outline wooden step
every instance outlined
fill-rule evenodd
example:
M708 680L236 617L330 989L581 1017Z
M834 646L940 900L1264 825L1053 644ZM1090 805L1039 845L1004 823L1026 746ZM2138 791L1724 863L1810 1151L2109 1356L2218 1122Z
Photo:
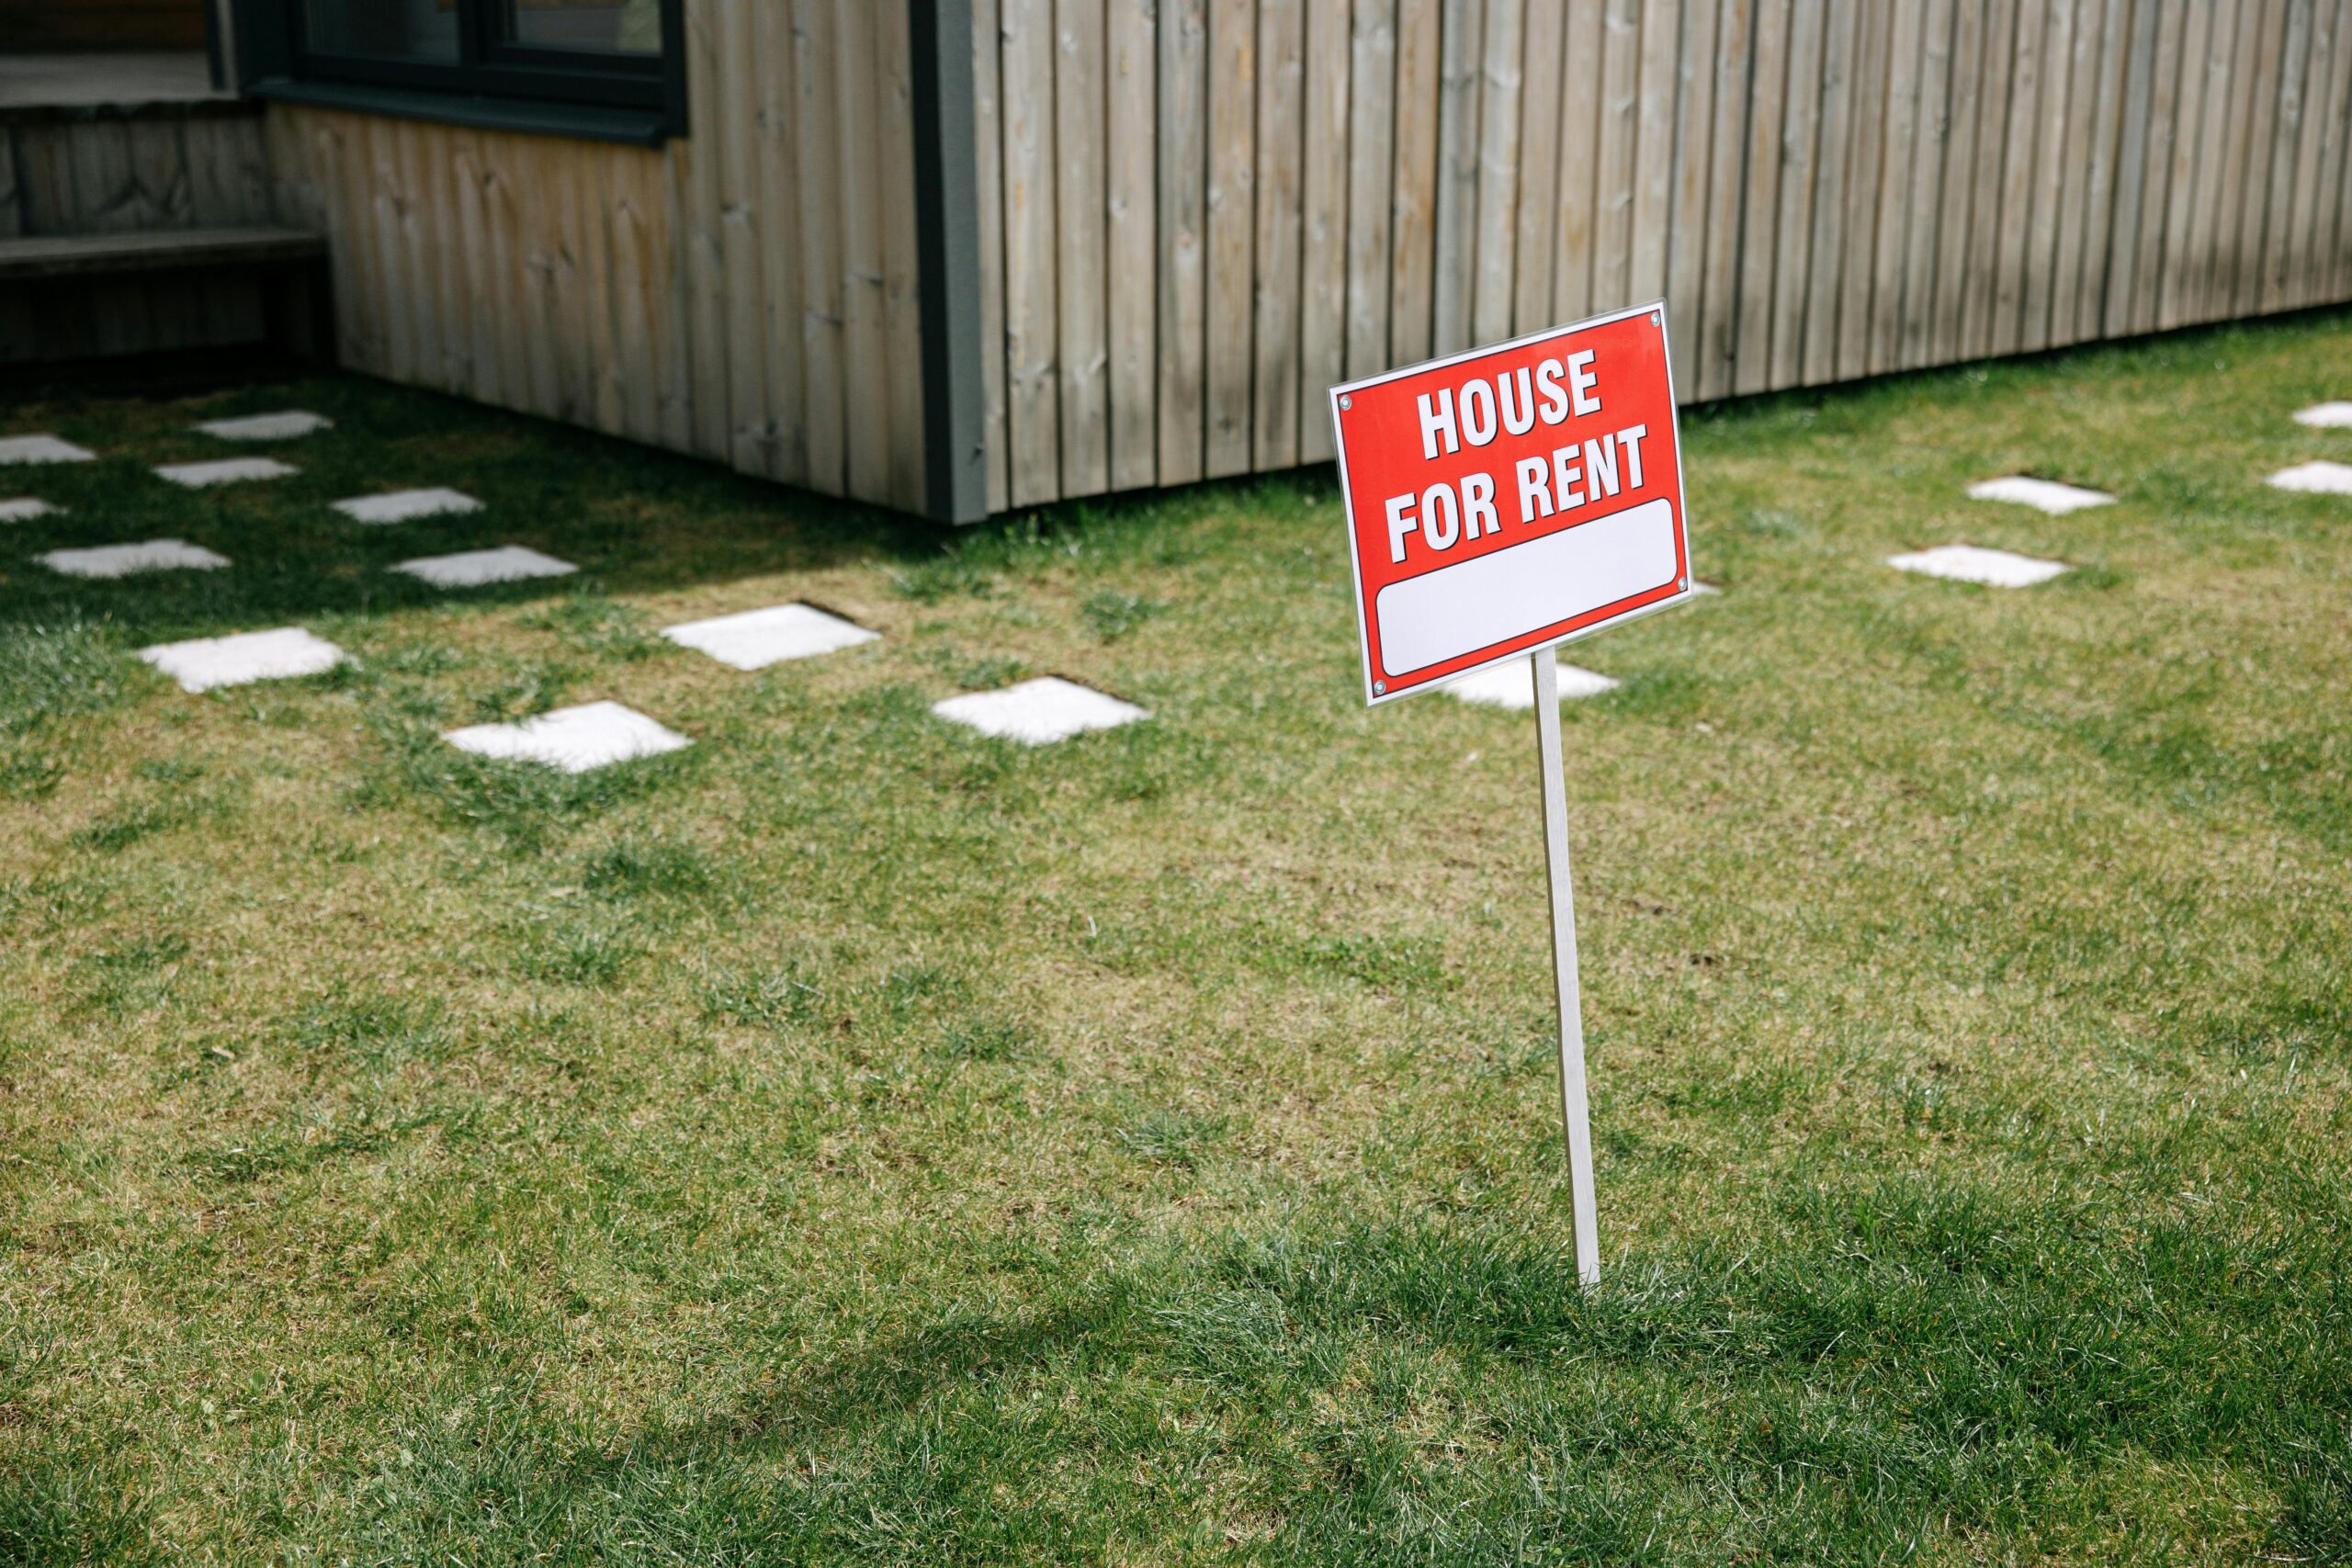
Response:
M19 282L90 276L239 265L276 265L316 261L326 256L325 238L316 232L277 227L237 227L46 236L0 240L0 282Z

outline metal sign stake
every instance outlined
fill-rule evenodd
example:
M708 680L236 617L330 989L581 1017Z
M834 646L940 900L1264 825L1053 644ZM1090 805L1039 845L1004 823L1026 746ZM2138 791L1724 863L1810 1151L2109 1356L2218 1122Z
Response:
M1588 1288L1599 1281L1599 1255L1577 941L1568 842L1555 649L1547 645L1531 654L1534 688L1554 967L1558 1008L1560 1089L1570 1177L1575 1255L1579 1282Z

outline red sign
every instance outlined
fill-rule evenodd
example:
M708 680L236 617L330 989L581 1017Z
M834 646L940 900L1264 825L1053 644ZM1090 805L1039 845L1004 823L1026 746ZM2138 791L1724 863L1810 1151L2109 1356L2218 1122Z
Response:
M1662 305L1644 306L1331 389L1355 577L1367 703L1385 702L1544 646L1584 636L1691 596L1677 420Z

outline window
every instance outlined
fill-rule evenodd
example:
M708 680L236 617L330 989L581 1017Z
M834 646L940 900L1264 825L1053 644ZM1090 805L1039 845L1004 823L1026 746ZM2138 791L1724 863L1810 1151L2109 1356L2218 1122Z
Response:
M255 93L428 118L650 142L683 129L680 0L244 0L253 46L247 78Z

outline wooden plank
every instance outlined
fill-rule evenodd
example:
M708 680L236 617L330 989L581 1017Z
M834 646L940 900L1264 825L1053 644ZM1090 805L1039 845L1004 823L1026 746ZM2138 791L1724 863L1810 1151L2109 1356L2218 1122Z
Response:
M1351 20L1345 365L1350 379L1371 375L1388 367L1390 321L1395 108L1396 0L1354 0Z
M1702 298L1697 394L1702 400L1724 397L1732 391L1737 347L1742 205L1747 157L1750 85L1756 0L1722 0L1717 50L1703 292ZM1575 168L1571 153L1563 152L1564 167Z
M755 6L756 135L763 345L772 438L768 444L769 475L787 483L806 484L808 469L807 371L800 325L799 246L793 233L799 206L793 35L788 4ZM659 213L647 203L647 167L638 164L614 216L614 254L625 344L643 367L636 379L652 379L653 270L659 259L651 245ZM628 423L632 431L658 422L655 410L631 398Z
M2063 152L2051 311L2051 344L2058 345L2077 342L2084 280L2086 210L2096 143L2093 132L2098 93L2098 70L2105 41L2102 31L2103 0L2055 0L2068 6L2073 13L2067 68L2069 76L2066 120L2059 143Z
M607 148L584 144L571 149L567 172L578 197L579 308L584 329L585 361L584 377L590 400L588 416L598 430L613 435L623 433L623 384L628 375L617 347L611 258L610 215L623 183Z
M1963 284L1961 351L1963 357L1981 357L1993 353L2002 231L2010 216L2005 189L2017 0L1990 0L1977 96L1977 138L1971 174L1973 187L1970 201L1968 259Z
M1978 120L1985 64L1985 33L1993 0L1978 5L1961 0L1952 8L1952 73L1943 140L1943 180L1936 217L1936 311L1924 363L1947 366L1967 354L1962 328L1969 291L1969 242L1975 219L1975 190L1978 186Z
M1679 396L1686 400L1698 396L1702 306L1705 275L1716 73L1715 44L1720 8L1717 0L1690 0L1681 34L1677 126L1677 167L1668 298L1674 379Z
M1528 0L1523 10L1516 220L1512 243L1512 333L1521 336L1556 324L1552 311L1561 163L1560 123L1566 99L1563 51L1567 0Z
M2012 355L2021 347L2030 239L2031 232L2046 9L2044 0L2018 0L2009 47L2007 122L2006 127L1989 350L1996 355Z
M2060 208L2064 173L2071 157L2064 140L2073 77L2074 0L2047 0L2040 60L2041 95L2035 130L2034 189L2027 240L2018 347L2027 351L2041 350L2052 344L2053 303L2057 291L2058 236L2063 215Z
M511 170L511 138L485 138L482 142L484 161L480 181L490 289L482 304L492 320L490 352L497 364L502 402L510 407L529 408L532 394L522 246L518 235L520 220ZM683 430L663 430L665 445L684 445ZM666 368L658 379L668 383Z
M1250 465L1261 471L1295 466L1300 457L1301 166L1305 156L1304 86L1305 0L1261 0L1258 9L1258 97L1255 124L1256 184L1254 373L1250 397Z
M1352 36L1348 0L1308 0L1305 18L1301 262L1300 378L1298 400L1299 461L1308 464L1330 460L1336 453L1327 389L1346 378L1348 127Z
M1475 287L1466 337L1474 344L1489 344L1511 337L1516 294L1516 249L1521 188L1526 9L1524 0L1487 0L1484 25L1476 188Z
M744 472L767 472L776 433L769 420L769 361L774 357L767 340L767 270L760 258L762 189L760 186L760 125L752 6L737 0L719 0L709 17L718 52L718 73L703 76L703 92L718 92L715 135L705 150L718 156L718 243L727 336L727 460Z
M1106 116L1106 15L1102 0L1057 0L1053 7L1056 47L1050 60L1055 199L1047 214L1057 242L1052 296L1057 304L1060 480L1057 493L1061 498L1099 493L1110 486L1109 439Z
M885 189L879 97L886 89L879 70L878 16L865 6L842 7L836 37L838 74L842 91L836 108L841 119L841 210L848 492L856 499L883 504L894 497L894 443L891 427L887 254L884 249L882 208L896 193ZM1039 113L1050 114L1050 85L1041 82ZM1051 253L1051 199L1047 193L1045 242ZM1044 43L1050 57L1050 28Z
M1889 6L1864 4L1857 43L1852 133L1843 226L1845 264L1839 288L1837 360L1838 378L1849 379L1868 373L1875 279L1875 239L1885 164L1884 142L1886 85L1891 48L1892 18Z
M1568 0L1564 23L1562 107L1557 155L1556 225L1554 250L1554 320L1564 324L1594 313L1594 247L1599 190L1598 171L1607 0Z
M2183 37L2171 142L2165 231L2159 265L2155 323L2160 328L2172 328L2188 319L2189 280L2197 265L2193 223L2196 209L2198 159L2205 141L2205 97L2213 8L2209 0L2184 0Z
M916 214L911 23L908 6L876 6L875 101L879 119L883 324L887 350L889 503L902 511L921 512L927 500L919 244ZM1100 221L1099 186L1094 207Z
M534 151L541 170L537 179L547 187L548 252L550 261L549 320L556 345L560 417L573 423L593 424L595 415L596 367L589 341L587 304L582 275L585 248L582 234L583 209L578 181L572 177L578 149L568 143L549 140Z
M1157 59L1153 0L1109 0L1107 24L1107 306L1110 483L1118 490L1149 486L1158 475L1157 382Z
M1828 0L1823 21L1824 51L1820 81L1820 116L1804 307L1804 329L1797 374L1801 383L1815 384L1836 379L1840 283L1849 259L1844 246L1848 171L1851 157L1855 50L1860 36L1860 0Z
M2280 285L2281 307L2301 306L2317 297L2312 282L2312 236L2317 220L2316 209L2334 58L2336 50L2335 0L2312 0L2309 9L2309 63L2305 77L2285 261Z
M1638 122L1634 179L1633 237L1629 294L1634 303L1663 298L1668 283L1668 251L1675 179L1680 6L1650 5L1644 8L1638 69Z
M2084 219L2083 282L2078 295L2076 339L2096 338L2103 330L2114 227L2114 206L2121 152L2123 111L2128 94L2130 40L2136 33L2131 0L2105 0L2101 28L2102 42L2090 170Z
M1918 108L1913 143L1912 172L1905 226L1905 277L1895 358L1906 369L1933 363L1940 231L1947 220L1944 181L1953 96L1951 73L1954 30L1952 0L1926 0L1917 81Z
M1780 201L1776 225L1769 360L1770 386L1792 387L1803 380L1805 326L1804 310L1810 289L1812 209L1816 177L1815 160L1821 124L1821 82L1824 48L1822 0L1791 0L1786 96L1781 115Z
M1639 130L1639 73L1643 5L1640 0L1607 0L1597 84L1600 101L1595 163L1596 181L1592 238L1593 312L1608 311L1635 303L1632 280L1633 223Z
M2242 195L2237 216L2230 314L2249 315L2258 310L2262 286L2263 241L2266 234L2286 17L2284 0L2258 0L2254 8L2260 21L2252 74L2243 161L2237 172Z
M1163 487L1193 482L1204 474L1204 373L1206 304L1208 53L1206 0L1161 0L1159 16L1159 481Z
M419 373L413 273L401 214L405 199L397 153L397 125L373 118L364 120L359 141L364 144L371 209L369 218L377 259L386 331L385 373L395 381L414 382Z
M2128 315L2129 330L2138 333L2155 329L2161 295L2161 267L2176 127L2175 120L2181 73L2182 6L2167 6L2160 19L2151 87L2147 142L2143 167L2143 191L2139 217L2138 253L2132 270L2132 296Z
M1433 340L1433 271L1435 261L1441 82L1441 0L1398 0L1396 80L1392 108L1396 123L1396 165L1392 198L1388 361L1393 365L1406 365L1430 356Z
M1779 254L1776 230L1784 129L1789 7L1784 0L1765 0L1757 19L1747 135L1748 143L1732 389L1741 395L1764 390L1770 385L1770 345L1773 297L1773 268Z
M840 212L842 164L838 146L842 133L836 100L839 73L835 31L838 8L826 0L795 0L794 74L799 167L797 238L800 251L800 334L807 369L808 485L824 494L849 494L847 423L851 416L844 364L848 352Z
M993 513L1010 506L1005 318L1003 150L1001 85L1001 24L997 0L973 0L975 80L975 140L980 258L983 406L983 439L986 457L988 508ZM1148 93L1142 107L1148 113L1151 106Z
M1257 89L1253 0L1209 0L1208 157L1204 475L1213 478L1245 472L1250 467L1255 206L1254 117Z
M730 457L731 389L727 321L728 296L720 195L725 156L722 149L729 100L709 85L724 81L721 6L747 0L684 0L688 78L706 86L688 95L691 148L683 168L688 178L681 190L691 314L690 374L694 386L693 423L695 451L723 462Z
M465 278L465 247L460 230L460 212L454 186L453 152L457 139L450 129L416 126L426 191L422 230L428 248L428 265L438 317L440 384L451 391L477 397L472 355L472 314L474 299Z
M2256 308L2266 312L2285 308L2297 165L2300 157L2304 86L2310 53L2311 0L2286 0L2285 31L2278 68L2276 113L2268 141L2268 192L2263 226L2261 276Z
M2339 193L2345 152L2347 95L2352 95L2352 0L2321 0L2328 19L2330 45L2329 68L2319 107L2321 130L2315 178L2310 199L2312 218L2304 271L2305 303L2333 302L2341 298L2335 289L2335 259L2340 213Z
M1871 265L1871 302L1868 344L1868 367L1873 374L1899 367L1907 271L1905 248L1912 194L1910 188L1919 111L1918 84L1924 17L1917 4L1893 6L1886 68L1881 175Z
M1053 0L1002 0L1005 153L1006 340L1011 503L1019 508L1059 499L1060 490L1057 209L1057 167L1053 140L1056 59Z
M1435 219L1432 251L1430 354L1445 355L1471 347L1476 257L1484 25L1490 0L1443 0L1440 16ZM1497 7L1510 5L1511 0L1491 0Z
M484 202L482 136L462 129L451 134L448 156L458 254L456 264L469 308L467 347L469 395L494 405L504 401L504 364L498 344L496 296Z
M622 406L621 429L633 439L651 443L661 439L660 412L656 393L660 372L655 339L660 310L660 158L651 152L615 152L613 159L616 179L609 210L612 306ZM791 289L769 294L768 341L777 361L788 368L778 379L789 383L795 414L792 443L778 442L777 448L786 460L777 477L796 482L800 475L790 464L801 455L797 443L798 360L797 339L787 343L775 320L779 309L787 321L792 318L787 301L797 299L796 267L781 275L790 277ZM770 213L789 209L777 204L778 187L770 183L766 197ZM792 248L779 239L771 248L789 255Z

